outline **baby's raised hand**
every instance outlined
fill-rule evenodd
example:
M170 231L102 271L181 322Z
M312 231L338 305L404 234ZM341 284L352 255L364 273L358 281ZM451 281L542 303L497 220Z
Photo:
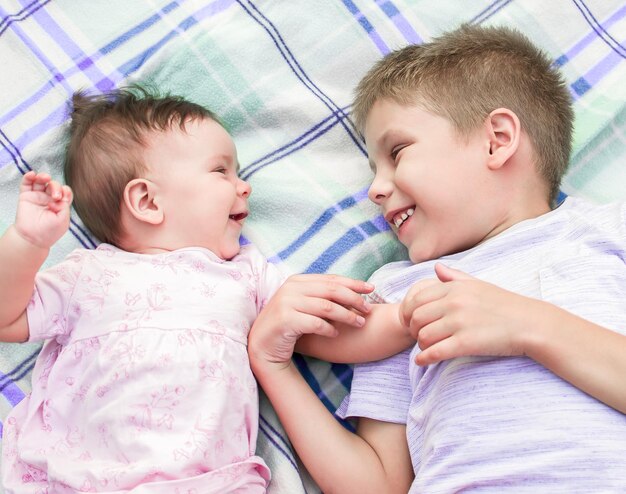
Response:
M361 295L373 291L373 286L365 282L341 276L318 274L291 275L274 295L256 319L249 336L249 351L251 359L267 363L287 364L291 359L296 341L304 334L316 334L324 336L333 336L338 333L333 323L340 323L352 326L362 326L365 321L361 314L369 313L370 308Z
M526 317L528 306L532 300L470 276L460 271L438 264L435 267L437 279L422 280L414 285L409 291L400 306L401 318L417 341L421 351L416 358L417 365L425 365L460 356L507 356L523 354L521 338L528 322Z
M68 186L51 179L49 174L30 171L24 175L21 184L15 223L14 227L21 237L35 246L43 248L49 248L66 232L69 226L72 191Z

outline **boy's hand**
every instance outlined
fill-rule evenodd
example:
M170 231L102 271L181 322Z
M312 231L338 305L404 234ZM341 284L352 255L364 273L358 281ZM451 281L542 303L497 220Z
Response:
M400 306L401 318L417 341L421 351L416 358L417 365L425 365L460 356L502 356L523 355L523 349L519 339L525 330L525 315L532 300L470 276L460 271L438 264L435 269L438 279L424 280L415 284L409 291Z
M37 247L49 249L68 229L70 217L70 208L72 200L72 191L68 186L51 179L49 174L30 171L24 175L21 183L16 218L14 226L18 234L25 240Z
M362 316L370 311L370 306L361 295L371 292L374 287L370 284L362 281L340 276L319 274L292 275L277 291L258 316L250 332L248 343L252 363L288 364L293 354L296 341L304 334L315 334L333 337L338 332L332 323L343 323L353 326L362 326L365 322Z

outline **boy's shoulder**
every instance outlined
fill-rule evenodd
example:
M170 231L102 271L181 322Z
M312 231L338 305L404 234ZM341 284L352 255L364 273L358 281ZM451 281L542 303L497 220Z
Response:
M554 210L557 221L562 221L571 229L576 229L585 228L591 231L602 231L611 236L621 237L626 241L626 200L619 200L606 203L597 203L584 198L568 196L559 207ZM543 227L550 226L548 221Z

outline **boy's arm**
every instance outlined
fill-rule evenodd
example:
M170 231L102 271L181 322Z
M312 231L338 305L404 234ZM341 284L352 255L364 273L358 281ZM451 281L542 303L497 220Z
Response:
M415 360L418 365L425 365L460 356L509 356L526 355L577 387L621 412L626 414L626 385L622 382L626 372L626 336L609 330L577 316L547 302L523 296L476 279L464 273L438 264L436 270L439 281L420 282L411 289L402 303L402 316L422 350Z
M408 327L402 323L399 304L374 304L365 316L365 322L363 326L357 327L342 323L334 323L338 333L332 338L315 334L304 334L296 343L295 351L310 356L337 363L360 363L378 360L392 356L416 344L415 340L408 331Z
M69 223L69 209L71 201L71 192L69 188L51 180L49 175L29 172L23 176L20 192L16 220L0 238L0 324L0 341L16 342L26 341L29 335L26 314L26 308L32 296L35 276L48 255L50 246L67 230Z
M252 369L275 409L297 453L324 493L348 493L399 493L406 494L414 477L406 441L405 426L366 419L359 420L358 435L348 431L335 419L313 392L289 358L284 361L271 351L266 353L260 342L266 338L257 339L265 330L260 326L253 326L249 341L249 350Z

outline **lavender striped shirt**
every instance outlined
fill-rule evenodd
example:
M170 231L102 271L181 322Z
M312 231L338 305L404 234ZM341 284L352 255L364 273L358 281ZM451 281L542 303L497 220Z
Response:
M416 344L414 349L380 362L356 366L351 395L344 402L338 414L344 416L367 417L383 421L406 424L409 448L416 477L410 493L487 492L560 492L565 493L626 492L626 416L600 403L528 358L465 357L421 368L412 362L419 349ZM494 238L470 250L441 259L447 264L515 292L548 301L626 335L626 203L596 206L579 199L568 198L559 208L538 218L521 222ZM420 279L434 276L434 261L415 265L408 262L392 263L381 268L370 278L377 288L377 295L390 302L400 301L410 286Z

